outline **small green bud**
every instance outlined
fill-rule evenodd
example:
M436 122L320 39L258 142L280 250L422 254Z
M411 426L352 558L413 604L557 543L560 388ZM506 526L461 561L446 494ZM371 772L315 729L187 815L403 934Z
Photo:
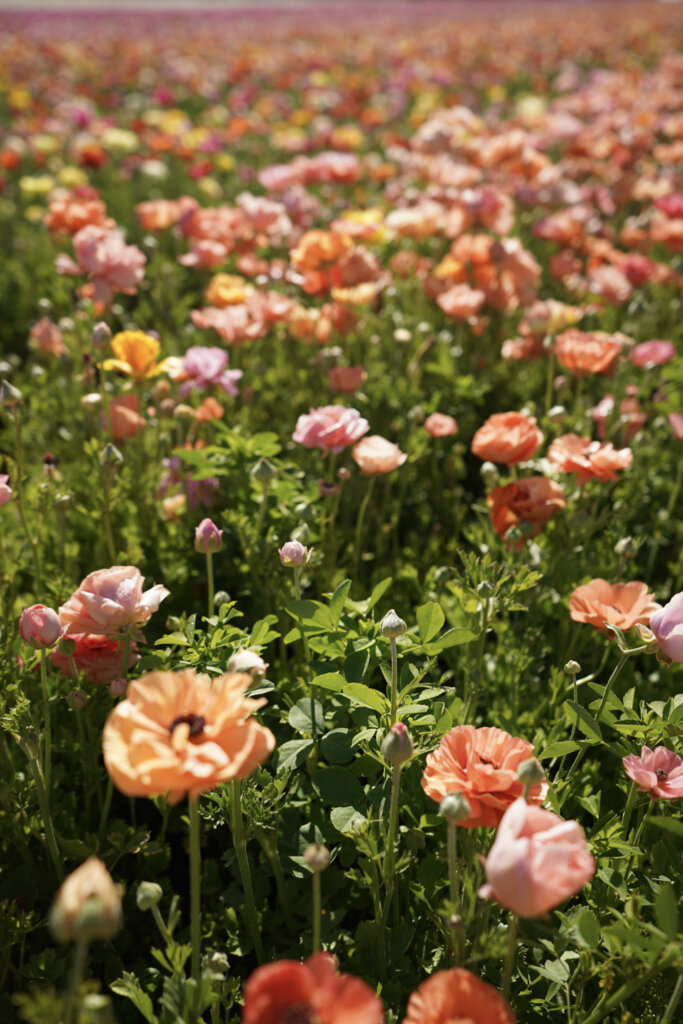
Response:
M260 483L265 485L277 476L278 472L275 466L267 458L260 458L256 464L252 468L250 472L252 477Z
M112 469L118 468L124 461L124 457L118 448L112 443L107 443L99 455L99 463L103 468Z
M231 599L229 594L225 590L220 590L215 593L214 598L214 605L217 609L222 605L230 602Z
M0 384L0 406L11 409L17 406L22 400L22 393L7 380L3 380Z
M439 807L439 814L444 817L450 822L457 822L467 819L471 813L471 807L465 796L460 792L454 792L446 795L441 801Z
M404 634L407 630L407 623L399 617L393 608L383 618L380 623L380 631L383 636L387 638L392 639Z
M157 883L147 881L143 881L138 886L136 894L136 900L138 908L144 911L149 910L158 904L162 897L163 893L162 887Z
M564 669L565 673L572 675L577 675L581 670L581 666L576 660L570 660L565 664Z
M328 848L320 843L312 843L307 846L304 852L304 858L309 869L314 873L319 873L326 869L330 861L330 852Z
M543 768L539 761L535 758L529 758L519 764L517 771L519 781L526 787L531 787L539 784L545 777L545 773Z

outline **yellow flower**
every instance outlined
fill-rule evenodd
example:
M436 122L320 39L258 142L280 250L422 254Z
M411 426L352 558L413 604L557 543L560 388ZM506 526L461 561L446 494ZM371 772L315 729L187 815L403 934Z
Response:
M254 291L254 287L241 276L219 273L213 277L205 291L205 298L209 305L220 307L243 303L249 294Z
M127 330L119 333L112 337L111 346L116 358L105 360L102 367L106 370L116 370L136 379L141 380L156 376L160 373L170 371L178 360L172 359L167 359L157 364L157 358L160 352L160 342L156 339L142 331Z

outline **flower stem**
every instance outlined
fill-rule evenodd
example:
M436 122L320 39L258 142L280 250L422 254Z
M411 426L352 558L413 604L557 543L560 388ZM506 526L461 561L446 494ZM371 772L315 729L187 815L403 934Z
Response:
M661 1020L660 1024L669 1024L674 1018L675 1011L683 993L683 973L679 973L677 981L670 1000L668 1004L664 1015Z
M389 820L383 869L386 893L382 916L383 925L385 926L394 892L395 878L396 838L398 827L398 820L400 784L402 765L395 765L393 769Z
M515 914L511 914L508 931L508 945L503 968L502 981L502 994L507 1000L510 990L511 980L517 945L517 940L518 920Z
M312 876L313 908L312 907L313 921L312 920L313 928L312 940L313 954L319 953L321 946L321 871L314 870Z
M629 792L624 810L623 823L623 833L624 839L627 839L628 833L628 829L636 795L636 786L635 781L631 781Z
M361 548L365 515L373 492L375 481L375 477L371 477L367 484L365 494L359 509L355 533L354 548L353 579L358 579L361 552Z
M81 937L76 940L71 977L64 1011L63 1024L73 1024L78 992L84 976L88 953L88 944L87 940Z
M458 886L459 878L457 856L457 821L448 819L447 845L449 884L449 892L451 903L456 904L458 900Z
M36 788L37 795L45 830L47 846L54 865L57 877L60 882L64 879L64 872L52 821L48 799L44 783L42 768L37 753L32 752L24 741L20 740L20 746L28 758L30 771Z
M127 678L130 655L131 637L129 633L125 633L123 641L121 671L121 675L123 679Z
M211 552L207 552L206 556L207 568L208 603L208 617L212 616L214 608L214 585L213 562L212 564L213 555Z
M398 679L397 656L397 644L395 636L390 638L391 664L391 671L392 675L391 688L391 714L390 727L396 723L398 711Z
M197 1001L199 993L200 977L201 933L201 918L200 913L201 891L201 867L200 830L198 808L198 798L189 797L190 869L191 927L191 963L192 977L197 984L192 1019L196 1020L198 1016L198 1008Z
M44 773L46 796L49 808L51 789L51 715L47 676L47 653L44 647L41 651L40 669L45 722L44 745Z
M241 781L236 779L231 781L231 823L234 847L236 852L245 901L245 909L248 926L258 961L262 963L264 959L264 952L261 935L259 929L249 864L243 828L241 801Z
M104 476L104 519L105 535L109 557L112 565L116 564L116 555L111 526L110 494L111 488L111 479L109 473L105 469Z
M600 704L594 720L599 724L600 718L614 683L626 662L633 651L624 651L620 659L608 680L604 688ZM566 780L567 784L582 761L586 748L584 747L578 753L569 770Z

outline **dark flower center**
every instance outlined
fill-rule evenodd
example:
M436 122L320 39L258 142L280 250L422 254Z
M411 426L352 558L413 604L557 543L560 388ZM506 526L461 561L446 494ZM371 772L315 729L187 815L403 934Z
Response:
M665 770L661 769L657 769L655 772L656 775L659 780L664 780L668 778L668 774Z
M176 717L171 724L169 730L172 735L176 727L183 723L189 724L189 736L192 738L200 735L203 731L206 724L205 717L191 713L187 715Z
M315 1010L310 1004L301 1002L292 1004L284 1008L280 1017L279 1024L320 1024L320 1019Z

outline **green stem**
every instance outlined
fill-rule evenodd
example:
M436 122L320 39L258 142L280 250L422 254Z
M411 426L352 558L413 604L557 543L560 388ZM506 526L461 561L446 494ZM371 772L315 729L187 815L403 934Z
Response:
M383 869L386 893L382 916L384 924L386 922L394 891L395 883L396 839L398 827L398 819L400 788L402 765L395 765L393 769L390 805L390 812Z
M574 703L578 705L578 696L577 677L578 673L572 673L573 693ZM557 778L561 780L563 775L563 770L567 755L566 753L561 760L557 774ZM577 720L575 719L572 724L569 740L573 741L576 732L577 724Z
M231 823L234 847L237 855L239 869L245 900L245 909L248 925L258 962L262 963L264 959L264 952L262 940L259 928L250 870L243 828L241 800L241 781L236 779L231 782Z
M606 993L602 996L593 1010L581 1024L598 1024L607 1017L614 1008L620 1008L632 995L646 984L653 977L669 967L670 963L675 959L675 955L659 962L644 974L625 983L608 999Z
M321 872L314 869L312 879L313 903L313 931L312 940L313 954L319 953L321 946Z
M45 723L44 746L44 772L45 786L48 804L49 807L51 788L51 715L47 676L47 653L44 647L41 651L40 669Z
M207 552L206 556L207 568L208 603L208 617L213 616L214 606L214 583L213 562L212 564L213 555L211 552Z
M624 839L627 839L630 820L636 796L636 783L632 779L624 811L623 824L623 833Z
M111 776L109 776L104 803L102 810L98 832L98 835L100 843L103 841L110 810L113 794L113 782Z
M372 495L376 478L372 476L367 484L365 494L359 509L357 520L354 543L353 579L358 578L365 515Z
M116 564L116 554L111 525L110 499L111 483L110 475L107 466L104 471L104 518L105 536L109 558L112 565Z
M167 947L172 947L173 943L172 937L157 906L153 905L151 909L155 922L164 941Z
M123 679L127 679L130 655L131 637L129 633L125 633L123 640L122 658L121 669L121 675Z
M503 968L502 981L502 995L507 999L510 992L511 980L517 945L517 940L518 920L515 914L511 914L508 932L508 943L506 955Z
M664 1015L661 1020L660 1024L668 1024L674 1020L674 1014L683 993L683 973L679 973L679 975L670 1000L668 1004Z
M200 829L198 809L198 798L189 797L190 867L191 930L191 943L192 947L191 960L192 976L196 985L196 993L192 1016L193 1021L197 1019L198 1015L197 999L199 994L200 975L201 939L201 918L200 914L201 892L201 868Z
M395 636L390 638L391 664L391 671L392 675L391 686L391 715L390 726L392 726L397 722L398 706L398 679L397 656L397 644Z
M45 830L47 846L54 865L57 877L60 882L64 879L64 872L51 817L48 799L45 789L43 775L39 757L31 751L21 739L20 744L29 761L29 766L36 789L37 795Z
M296 601L301 601L301 567L296 564L293 568L294 590ZM308 644L308 640L303 626L301 628L302 639L306 664L310 664L310 652Z
M72 1024L74 1017L79 989L83 980L88 954L88 941L82 937L76 940L71 977L64 1011L63 1024Z
M614 683L626 662L633 651L627 651L622 653L621 657L604 688L600 704L594 720L599 724L600 718ZM582 748L577 755L569 770L566 780L567 784L580 764L586 751L586 748Z

